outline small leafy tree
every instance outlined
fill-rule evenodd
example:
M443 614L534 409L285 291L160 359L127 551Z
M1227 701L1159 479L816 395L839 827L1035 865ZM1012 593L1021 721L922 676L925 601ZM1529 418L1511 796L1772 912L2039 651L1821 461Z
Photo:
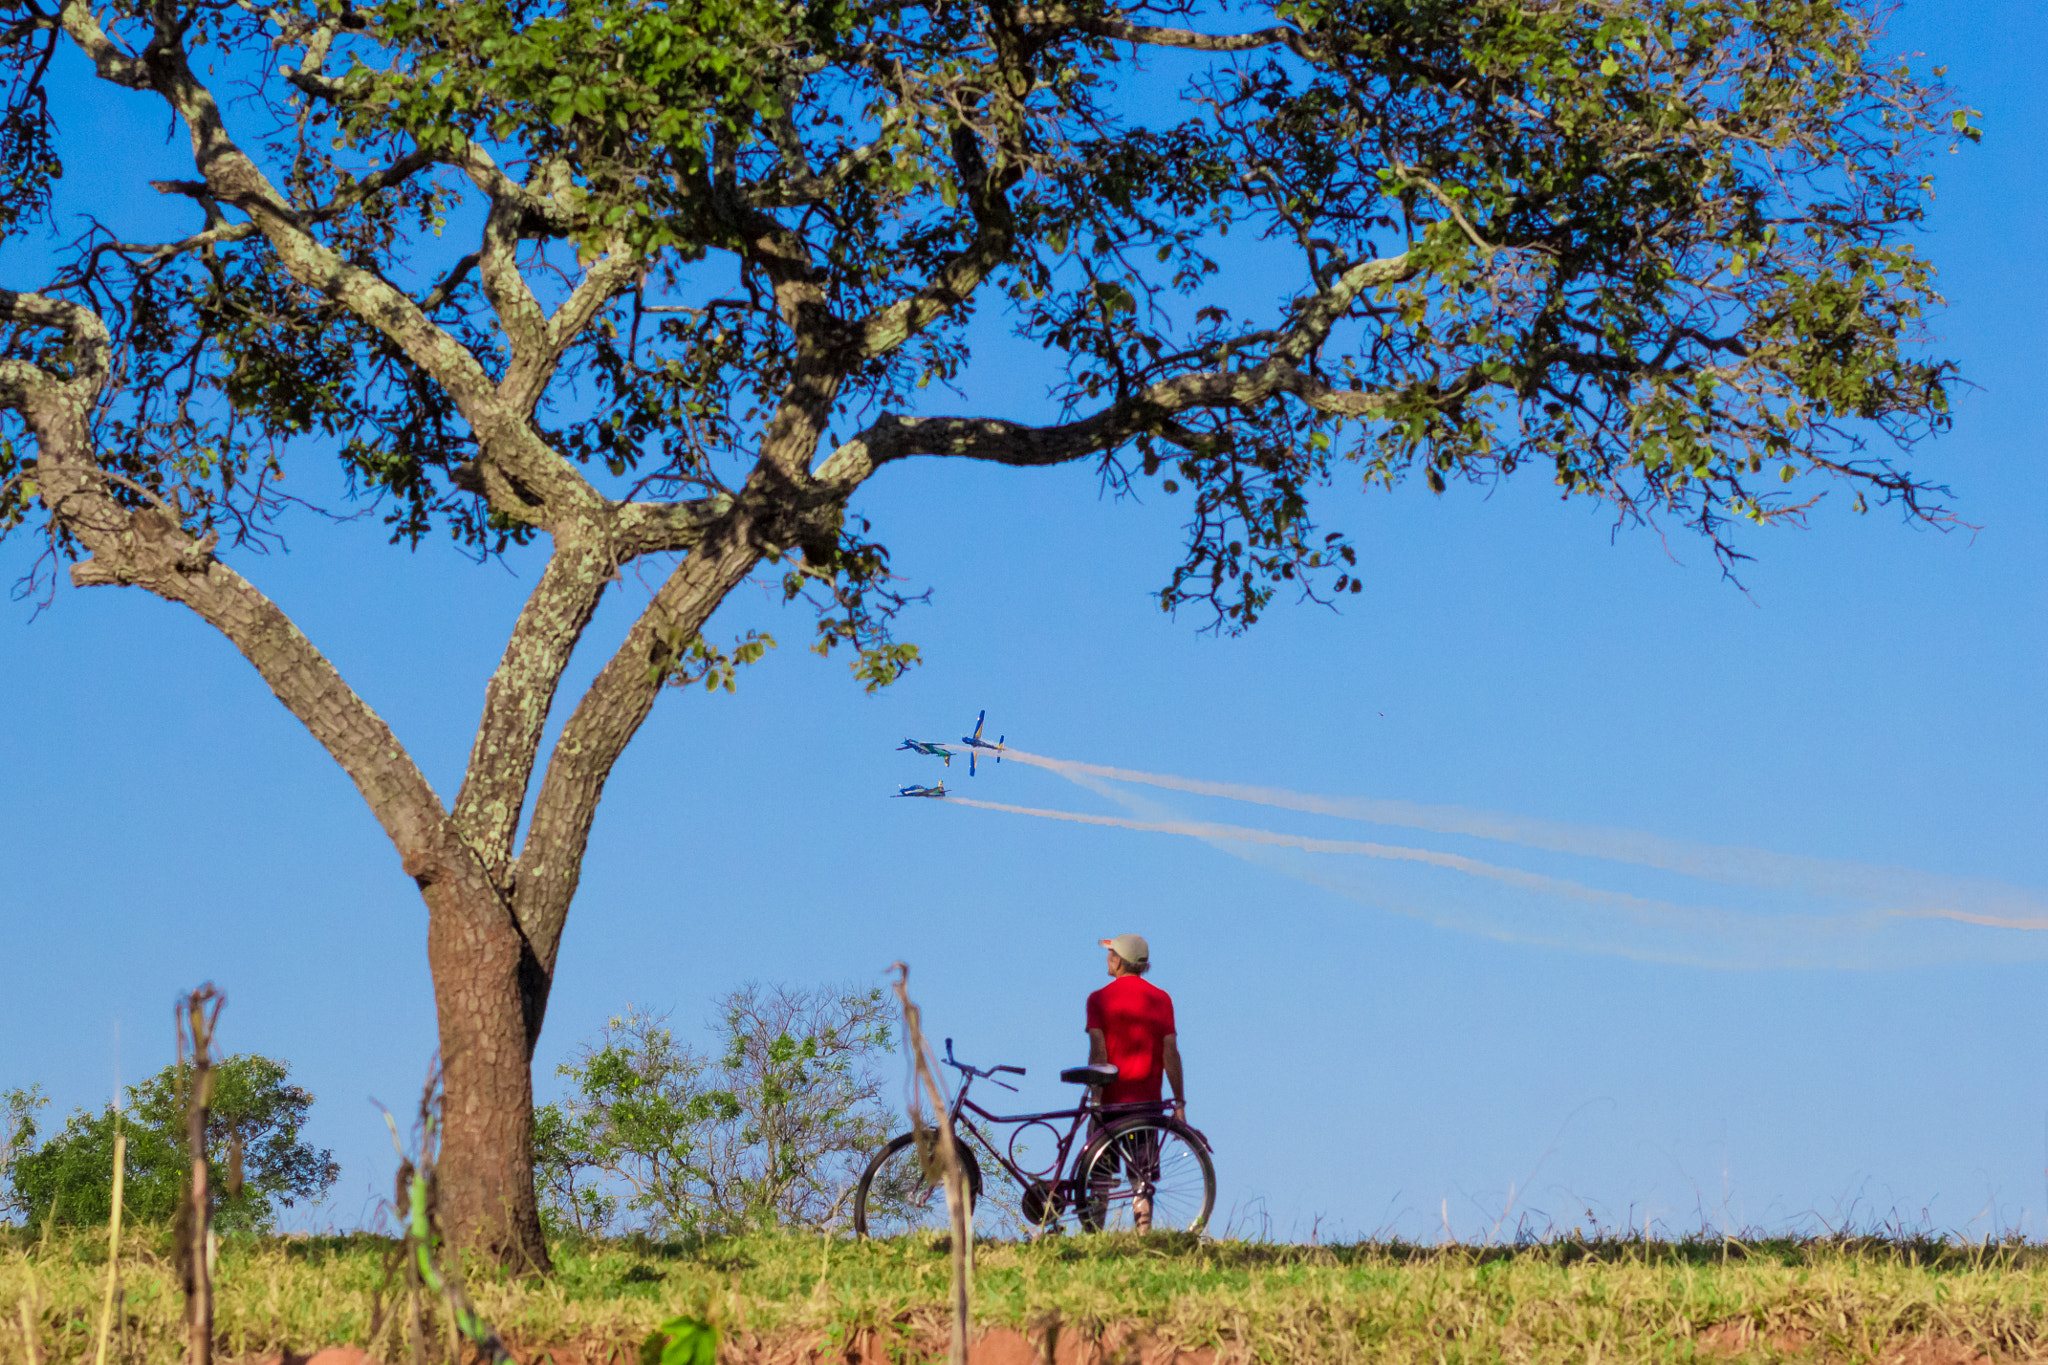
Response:
M14 1174L17 1162L33 1150L38 1127L35 1114L49 1103L38 1084L24 1088L12 1088L0 1094L0 1215L17 1216L26 1214L29 1208L15 1185Z
M749 1208L760 1222L824 1227L843 1214L865 1159L888 1137L892 1118L875 1065L891 1048L890 1016L881 990L809 990L749 985L722 1000L724 1049L720 1069L740 1111L738 1126L720 1135L726 1145L720 1162L735 1195L729 1202Z
M176 1214L188 1172L184 1128L191 1067L174 1065L128 1090L126 1110L76 1111L52 1139L15 1159L10 1175L10 1198L32 1224L54 1214L60 1224L104 1224L111 1210L113 1156L116 1132L126 1132L124 1217L140 1222L169 1222ZM244 1053L224 1059L216 1069L207 1144L212 1187L218 1192L213 1222L224 1231L260 1231L272 1225L279 1208L322 1197L340 1175L330 1152L305 1144L300 1135L315 1096L290 1082L284 1062Z
M679 1043L661 1017L631 1009L610 1022L601 1041L558 1070L571 1084L568 1099L537 1111L537 1131L545 1140L535 1157L548 1216L557 1228L603 1232L621 1212L640 1214L649 1228L665 1233L729 1233L765 1226L827 1227L845 1215L854 1183L868 1156L888 1136L889 1114L875 1065L891 1044L888 1017L880 990L749 986L719 1001L718 1054L710 1057ZM627 1191L623 1199L605 1186L607 1180Z

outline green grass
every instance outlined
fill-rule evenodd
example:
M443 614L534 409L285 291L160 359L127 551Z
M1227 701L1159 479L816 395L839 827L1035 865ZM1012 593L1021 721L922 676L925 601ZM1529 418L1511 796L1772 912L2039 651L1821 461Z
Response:
M1174 1238L1061 1237L978 1249L975 1325L1031 1326L1056 1311L1069 1337L1136 1328L1161 1344L1218 1348L1230 1359L1456 1365L1466 1362L1634 1362L1787 1357L1870 1361L1921 1338L1939 1338L2004 1360L2048 1355L2048 1253L2039 1248L1962 1246L1934 1241L1593 1243L1568 1240L1519 1249L1440 1249L1381 1244L1314 1248ZM912 1322L927 1334L897 1332L898 1354L914 1358L940 1336L949 1259L931 1239L880 1244L790 1234L681 1245L630 1240L557 1248L558 1272L546 1281L474 1277L471 1296L525 1358L600 1354L587 1348L620 1345L628 1362L656 1322L684 1312L720 1323L735 1359L764 1343L843 1342L862 1330ZM387 1269L391 1243L364 1235L227 1243L217 1269L219 1350L229 1359L340 1342L359 1344L396 1365L410 1356ZM17 1305L29 1301L44 1365L90 1359L105 1271L104 1236L58 1234L48 1243L17 1229L0 1233L0 1365L27 1361ZM163 1232L139 1228L123 1245L124 1326L109 1357L128 1365L172 1365L183 1357L182 1305ZM451 1358L438 1338L427 1359Z

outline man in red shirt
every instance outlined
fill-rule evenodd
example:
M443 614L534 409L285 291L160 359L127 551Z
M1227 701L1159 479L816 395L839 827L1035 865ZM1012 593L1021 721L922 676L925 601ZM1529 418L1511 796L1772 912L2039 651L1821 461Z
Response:
M1171 995L1142 979L1149 970L1149 946L1142 936L1130 933L1099 941L1108 950L1107 969L1112 982L1087 996L1086 1026L1090 1041L1090 1063L1113 1063L1118 1069L1117 1079L1102 1087L1099 1102L1105 1105L1162 1105L1164 1080L1171 1082L1176 1104L1185 1111L1184 1088Z
M1149 947L1142 935L1126 934L1099 941L1108 950L1107 967L1112 982L1087 996L1086 1015L1091 1063L1114 1063L1118 1077L1100 1088L1097 1101L1107 1110L1096 1119L1097 1128L1130 1116L1165 1112L1162 1081L1170 1081L1176 1104L1185 1115L1184 1086L1171 996L1143 979L1149 968ZM1133 1198L1133 1221L1139 1233L1150 1231L1152 1207L1149 1196ZM1146 1164L1146 1152L1134 1148L1118 1155L1137 1171ZM1145 1140L1134 1136L1125 1141L1145 1146Z

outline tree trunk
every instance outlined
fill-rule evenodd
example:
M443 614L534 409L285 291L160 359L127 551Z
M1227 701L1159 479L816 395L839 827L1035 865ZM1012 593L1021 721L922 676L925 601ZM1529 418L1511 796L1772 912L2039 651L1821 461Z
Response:
M531 1059L545 1008L548 982L502 899L477 877L423 887L430 909L428 948L436 1001L443 1073L442 1139L436 1179L438 1216L445 1237L466 1256L529 1272L544 1272L552 1268L539 1221L534 1173Z

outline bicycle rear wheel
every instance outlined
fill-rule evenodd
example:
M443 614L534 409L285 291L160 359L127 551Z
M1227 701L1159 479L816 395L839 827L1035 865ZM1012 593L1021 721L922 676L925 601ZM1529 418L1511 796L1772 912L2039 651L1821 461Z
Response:
M949 1232L950 1220L942 1177L938 1179L935 1156L929 1163L920 1156L915 1133L903 1133L884 1146L870 1162L857 1187L852 1210L856 1236L882 1238L920 1232ZM982 1178L974 1153L964 1144L957 1144L969 1193L969 1209L980 1202ZM936 1135L927 1131L927 1143L936 1141Z
M1196 1133L1173 1117L1136 1117L1119 1122L1092 1139L1077 1162L1075 1185L1080 1225L1087 1231L1202 1231L1213 1209L1216 1179L1206 1144Z

